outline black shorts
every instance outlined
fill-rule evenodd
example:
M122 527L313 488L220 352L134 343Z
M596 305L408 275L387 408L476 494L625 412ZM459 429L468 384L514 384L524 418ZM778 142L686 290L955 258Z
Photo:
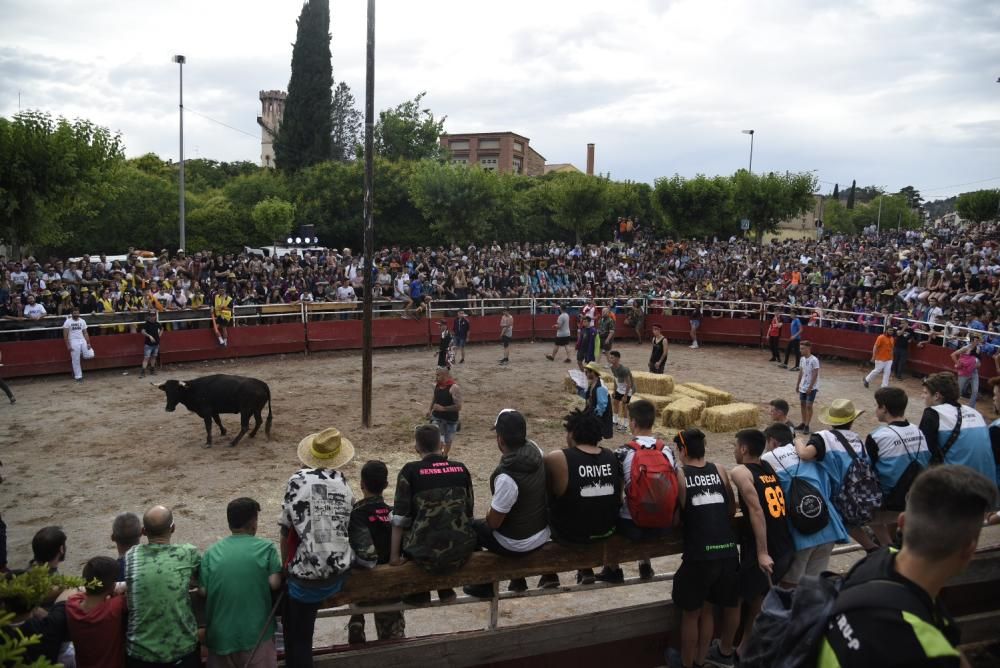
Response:
M613 395L614 401L625 402L623 403L628 404L631 398L631 395L625 395L620 393L616 391Z
M681 566L676 573L673 581L672 600L682 611L698 611L706 602L725 607L735 607L739 600L739 561L737 556L720 559L699 561L683 560Z
M226 318L222 316L216 316L216 323L218 327L232 327L232 318Z
M411 297L411 301L412 301L414 306L421 306L425 298L422 294L421 296L417 297Z
M760 569L757 558L755 542L747 544L741 544L740 550L741 556L739 566L739 595L741 599L749 601L755 598L764 596L770 588L767 575ZM774 565L771 577L771 582L778 583L788 571L794 558L794 549L783 555L771 555Z
M650 373L659 374L663 374L665 369L665 363L661 365L650 363L648 367Z
M501 336L501 340L502 344L504 347L508 347L512 339L510 336Z
M555 339L555 346L567 346L571 341L573 337L567 336L564 337L558 336Z

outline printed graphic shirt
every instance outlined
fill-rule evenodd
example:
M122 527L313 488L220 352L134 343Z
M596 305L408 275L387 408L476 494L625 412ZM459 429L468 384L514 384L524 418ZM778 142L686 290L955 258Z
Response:
M129 656L151 663L169 663L193 651L197 645L197 623L191 607L188 591L193 577L199 574L200 556L196 547L188 544L142 544L133 547L126 553L126 572L128 619L126 638L126 651Z
M798 390L801 393L809 392L811 387L818 390L818 381L816 380L820 367L819 359L814 354L801 359L800 364L801 374L801 379Z
M71 316L64 321L63 329L69 331L69 341L71 345L80 344L86 344L86 340L84 334L87 328L87 323L81 318L74 320Z
M865 448L872 460L884 496L888 497L911 462L915 460L925 468L930 462L930 454L925 437L918 427L905 420L888 423L874 430L866 439Z

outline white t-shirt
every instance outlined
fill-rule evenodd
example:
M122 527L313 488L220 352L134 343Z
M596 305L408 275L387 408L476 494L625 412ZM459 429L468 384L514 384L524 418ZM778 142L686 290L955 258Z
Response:
M494 491L491 503L491 508L498 513L508 514L517 501L519 491L516 482L505 473L500 473L494 481ZM506 549L515 552L527 552L538 548L550 539L550 528L546 525L542 530L527 538L519 540L508 538L498 531L494 529L493 534L498 543Z
M81 318L75 320L71 317L68 317L64 323L63 328L69 331L69 341L71 345L79 343L86 345L86 341L84 334L87 328L86 322Z
M556 337L568 337L571 335L570 324L570 319L568 314L564 312L559 315L557 319L557 330Z
M804 393L810 391L810 387L818 375L820 364L818 358L814 355L802 358L800 362L801 376L801 380L798 389L800 393ZM818 389L818 380L816 386L812 389Z
M24 317L31 319L38 319L48 314L47 313L43 305L37 303L33 304L29 304L25 306L23 311Z

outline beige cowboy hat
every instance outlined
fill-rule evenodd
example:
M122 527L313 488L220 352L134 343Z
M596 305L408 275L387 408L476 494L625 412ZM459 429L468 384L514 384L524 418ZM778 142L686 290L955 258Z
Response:
M351 441L343 437L339 429L329 428L308 436L301 440L297 449L298 457L303 464L312 468L337 469L349 462L354 457L354 447Z
M601 374L602 370L600 366L595 362L591 362L584 366L586 370L590 370L594 372L599 375Z
M857 411L852 400L844 399L838 399L833 401L829 407L825 409L819 414L818 419L821 423L832 426L837 426L851 423L865 411Z

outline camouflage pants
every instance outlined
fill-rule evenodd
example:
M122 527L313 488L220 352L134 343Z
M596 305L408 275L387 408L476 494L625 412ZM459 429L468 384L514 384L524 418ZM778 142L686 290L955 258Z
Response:
M378 640L405 638L405 619L402 611L393 611L391 612L383 612L373 613L374 621ZM365 615L352 615L349 620L349 624L360 623L363 631L365 624Z

